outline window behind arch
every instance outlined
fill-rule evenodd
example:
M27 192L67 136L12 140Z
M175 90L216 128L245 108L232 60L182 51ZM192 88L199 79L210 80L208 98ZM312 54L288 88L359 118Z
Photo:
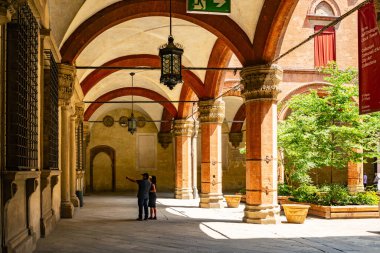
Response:
M315 12L314 14L318 16L335 16L334 12L332 8L327 2L323 1L322 2L318 4L315 10Z
M335 27L330 27L322 32L322 33L315 37L314 42L314 63L315 67L321 67L326 66L328 62L332 61L336 61L336 40ZM335 15L333 9L327 2L323 1L318 4L315 10L315 15L318 16L334 17ZM314 25L314 31L316 32L320 31L323 27L323 25Z

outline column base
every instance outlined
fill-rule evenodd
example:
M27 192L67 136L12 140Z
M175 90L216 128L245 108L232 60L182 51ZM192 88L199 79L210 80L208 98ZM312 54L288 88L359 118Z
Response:
M365 185L348 185L348 189L349 193L365 192L363 191L365 191L364 186Z
M244 212L243 222L249 223L262 224L279 224L281 223L280 218L280 206L276 205L249 205L247 203Z
M224 207L223 202L223 197L221 193L205 193L207 194L201 193L200 196L200 200L199 207L202 208L222 208Z
M176 188L175 193L175 198L178 199L193 199L193 196L192 189L186 188Z
M73 218L74 212L74 207L72 203L67 201L63 202L61 202L61 218Z
M74 207L79 207L80 206L80 202L78 197L76 196L71 196L70 201L71 199L71 203L72 203Z
M199 198L199 196L198 189L195 187L193 187L193 192L192 192L194 200L195 199Z

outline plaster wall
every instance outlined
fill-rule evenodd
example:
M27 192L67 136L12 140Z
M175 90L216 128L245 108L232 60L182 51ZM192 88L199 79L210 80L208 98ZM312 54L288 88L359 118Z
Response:
M121 127L117 121L113 126L107 127L100 123L94 123L90 131L90 141L87 147L86 154L87 159L86 164L86 187L90 190L90 150L95 147L102 145L109 146L115 150L115 181L116 191L122 191L137 192L137 185L126 180L126 175L132 178L141 179L141 173L146 172L157 177L157 185L158 191L167 192L174 192L174 171L173 146L171 143L168 148L163 149L157 140L157 129L154 123L147 122L143 128L138 128L137 132L132 135L128 132L126 127ZM103 191L112 191L111 158L102 151L94 157L93 166L93 176L94 190ZM157 161L147 164L156 164L150 168L141 168L138 161L138 149L146 149L155 154L147 154L147 159L153 158ZM106 114L117 120L122 116L129 116L132 112L127 109L116 109ZM153 144L141 143L137 140L141 135L154 136ZM143 116L148 120L147 116L139 112L134 111L135 118ZM141 145L155 145L152 147L141 147ZM101 115L97 120L101 121L105 115ZM140 157L140 165L141 161L145 157Z

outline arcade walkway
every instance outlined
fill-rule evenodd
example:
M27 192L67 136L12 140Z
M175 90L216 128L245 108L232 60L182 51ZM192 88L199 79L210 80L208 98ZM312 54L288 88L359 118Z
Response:
M326 220L314 218L308 218L304 225L287 224L282 216L283 223L279 225L254 225L241 222L243 205L236 209L197 209L197 201L177 200L166 198L159 199L158 214L158 220L136 221L136 200L133 196L111 195L85 196L85 207L77 210L73 219L62 219L58 224L56 229L46 238L38 241L36 253L59 252L66 253L79 252L83 253L112 252L227 252L362 252L377 252L380 248L380 219L336 220Z

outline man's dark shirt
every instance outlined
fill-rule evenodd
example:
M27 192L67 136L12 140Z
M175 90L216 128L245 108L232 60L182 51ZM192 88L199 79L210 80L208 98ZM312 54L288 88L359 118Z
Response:
M144 199L145 198L149 198L149 192L151 184L148 179L143 179L145 180L137 180L138 186L138 192L137 197L140 198Z

